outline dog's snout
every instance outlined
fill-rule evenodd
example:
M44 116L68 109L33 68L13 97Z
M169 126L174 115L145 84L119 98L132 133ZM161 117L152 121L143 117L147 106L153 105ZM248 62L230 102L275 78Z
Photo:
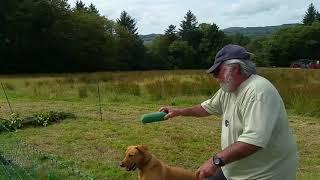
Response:
M124 167L125 166L123 162L121 162L119 163L120 167Z

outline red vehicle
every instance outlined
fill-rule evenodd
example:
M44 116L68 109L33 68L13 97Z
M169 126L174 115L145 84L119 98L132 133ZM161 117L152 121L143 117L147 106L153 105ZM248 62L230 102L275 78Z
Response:
M315 60L303 59L298 60L300 61L296 61L292 63L290 67L293 68L298 68L313 69L320 69L320 65L319 60Z
M310 64L309 68L314 69L320 69L320 64Z

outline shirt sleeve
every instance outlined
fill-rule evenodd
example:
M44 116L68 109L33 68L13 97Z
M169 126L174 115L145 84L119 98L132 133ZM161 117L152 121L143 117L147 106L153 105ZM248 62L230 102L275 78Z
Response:
M223 111L222 112L221 97L222 93L221 91L223 90L219 89L212 98L205 101L201 103L201 106L210 114L222 115Z
M280 105L281 101L279 100L279 96L276 94L268 95L268 97L263 94L258 94L249 101L244 109L243 117L244 121L244 126L243 133L238 137L238 141L244 142L250 144L258 146L263 148L267 146L274 129L279 116L280 110Z

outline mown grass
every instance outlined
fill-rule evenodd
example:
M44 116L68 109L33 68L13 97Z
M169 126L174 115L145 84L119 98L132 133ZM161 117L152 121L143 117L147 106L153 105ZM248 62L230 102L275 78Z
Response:
M77 119L68 119L62 122L43 128L36 128L32 127L18 130L17 132L5 133L0 134L1 150L8 154L15 152L15 157L22 162L29 162L23 159L29 159L40 167L44 166L39 156L28 158L23 152L15 150L17 142L22 141L46 154L53 155L60 161L69 166L78 168L83 172L99 179L137 179L137 173L127 172L118 166L127 145L142 144L148 145L152 152L165 162L171 165L180 166L194 170L215 152L219 151L220 143L220 118L214 116L203 118L180 117L172 121L148 124L142 124L139 119L142 114L156 111L162 106L187 106L199 103L207 99L217 90L218 86L214 80L202 71L150 71L146 72L124 72L62 75L34 77L28 76L21 77L17 76L1 77L1 81L6 84L6 89L14 111L24 116L43 111L58 111L75 113ZM290 121L298 142L300 157L300 166L297 175L298 179L318 179L320 175L320 142L316 139L320 137L319 107L320 93L320 72L311 70L271 69L259 69L259 73L268 78L274 83L283 97L289 111ZM1 99L0 117L6 118L10 112L3 95ZM103 119L100 121L97 87L97 82L101 91ZM58 174L63 172L68 174L68 170L57 167L51 167ZM70 178L76 175L70 173Z

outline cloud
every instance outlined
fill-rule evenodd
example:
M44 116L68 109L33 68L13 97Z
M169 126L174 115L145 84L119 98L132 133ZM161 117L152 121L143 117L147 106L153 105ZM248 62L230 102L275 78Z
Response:
M313 0L203 0L199 1L189 0L159 0L155 1L145 0L81 0L88 6L91 2L96 6L100 13L109 19L116 20L120 15L123 10L127 11L129 15L136 19L139 34L162 33L171 24L175 25L178 28L187 11L190 10L195 14L199 23L216 23L220 28L224 28L238 26L242 27L257 26L262 26L277 25L289 23L296 23L301 22L306 11L310 3L313 2L317 10L320 10L320 2ZM69 3L74 4L76 0L69 0Z
M261 13L266 13L274 10L278 8L279 8L279 1L275 0L240 0L240 2L231 4L230 8L225 11L231 15L248 16L250 16Z

